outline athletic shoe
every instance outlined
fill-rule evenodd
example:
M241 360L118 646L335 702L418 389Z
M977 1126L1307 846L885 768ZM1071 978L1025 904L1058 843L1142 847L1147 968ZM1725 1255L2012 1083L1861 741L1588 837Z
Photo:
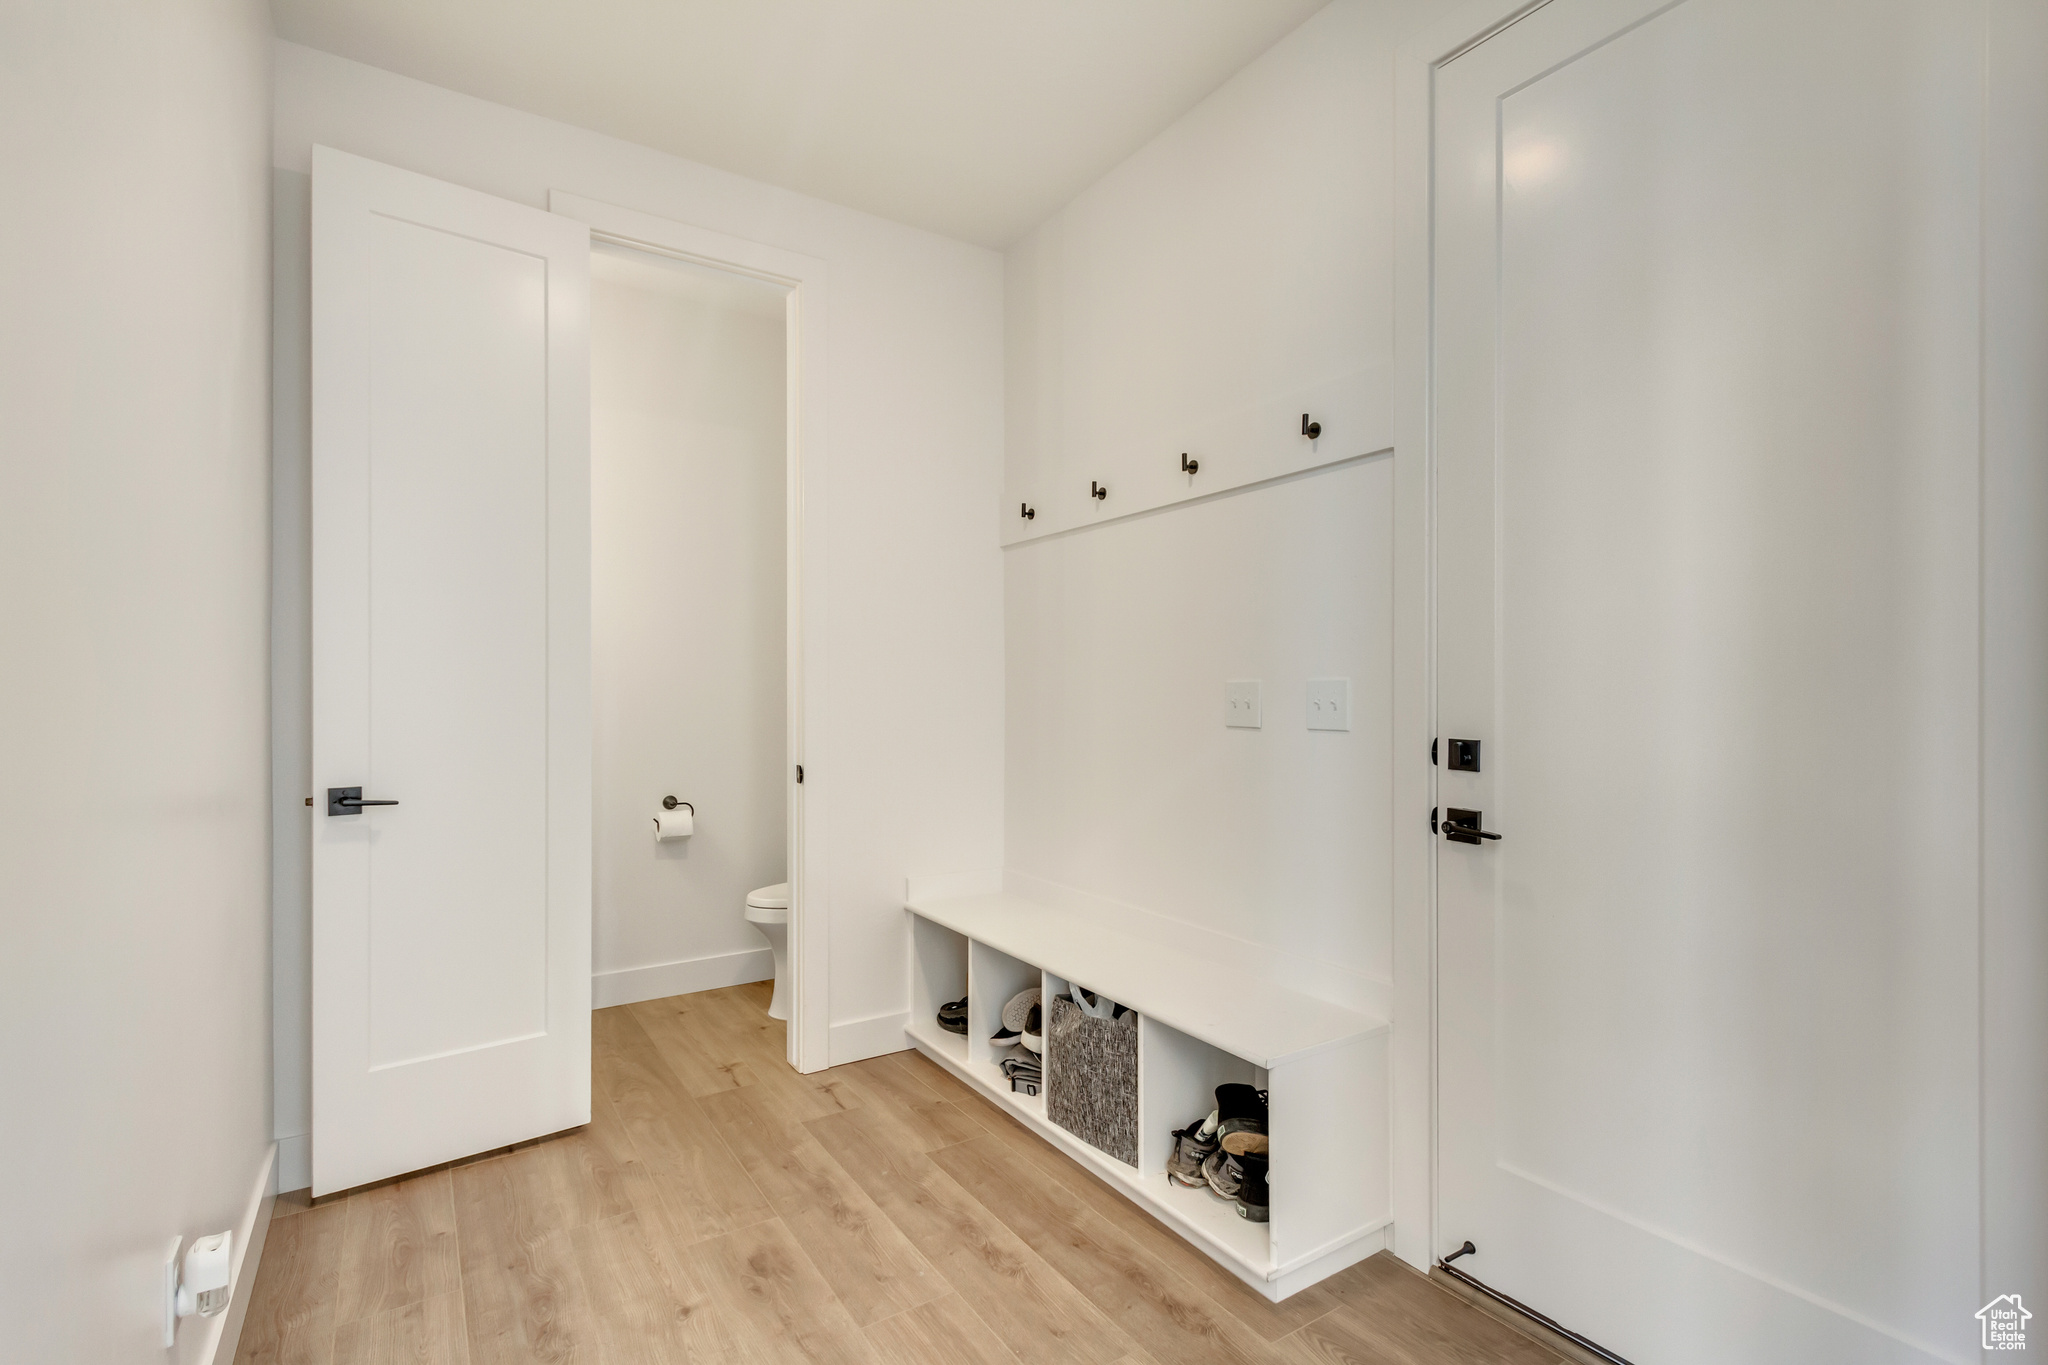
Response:
M968 998L964 997L958 1001L943 1003L937 1012L937 1022L943 1030L957 1034L964 1035L968 1032L967 1019Z
M1241 1217L1257 1222L1269 1222L1268 1162L1265 1157L1257 1155L1233 1155L1220 1150L1210 1154L1203 1162L1203 1175L1212 1192L1235 1205Z
M1232 1083L1219 1086L1216 1091L1217 1111L1220 1118L1219 1135L1221 1148L1232 1155L1265 1154L1269 1147L1267 1123L1268 1113L1268 1093L1249 1085Z
M1239 1158L1217 1149L1203 1159L1202 1172L1206 1183L1212 1192L1223 1199L1236 1201L1243 1184L1244 1174Z
M1034 1053L1041 1053L1043 1049L1042 1031L1041 988L1034 987L1018 993L1005 1004L1002 1014L1000 1030L990 1038L996 1046L1020 1045Z
M1239 1166L1241 1176L1236 1202L1240 1216L1254 1222L1264 1223L1270 1220L1268 1177L1268 1159L1262 1155L1245 1154L1230 1158Z
M1217 1115L1213 1112L1204 1122L1173 1132L1174 1145L1165 1169L1170 1183L1192 1188L1202 1188L1208 1184L1203 1172L1204 1160L1217 1150Z

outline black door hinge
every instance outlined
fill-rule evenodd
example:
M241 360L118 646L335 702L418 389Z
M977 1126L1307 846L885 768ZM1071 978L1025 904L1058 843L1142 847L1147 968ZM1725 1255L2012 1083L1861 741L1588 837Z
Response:
M1439 743L1438 739L1433 738L1431 742L1430 755L1430 760L1433 766L1438 765L1438 753Z
M804 770L803 765L799 764L795 768L797 785L804 783Z
M1438 807L1432 807L1429 821L1432 834L1439 833L1438 812Z

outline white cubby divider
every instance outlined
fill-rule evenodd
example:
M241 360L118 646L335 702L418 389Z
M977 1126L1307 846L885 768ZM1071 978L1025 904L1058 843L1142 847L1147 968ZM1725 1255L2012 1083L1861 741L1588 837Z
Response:
M1390 1199L1386 1022L1248 972L1241 961L1222 961L1132 934L1104 916L990 888L1001 880L992 876L910 889L913 1009L907 1041L1275 1302L1387 1246ZM1047 1120L1044 1099L1011 1093L988 1041L1010 996L1039 983L1048 1003L1072 982L1129 1007L1139 1015L1139 1162L1134 1169ZM1211 1192L1172 1185L1164 1173L1174 1130L1199 1121L1212 1109L1215 1086L1232 1080L1256 1084L1270 1091L1271 1220L1252 1223ZM969 998L969 1035L965 1039L938 1029L935 1009L964 992Z

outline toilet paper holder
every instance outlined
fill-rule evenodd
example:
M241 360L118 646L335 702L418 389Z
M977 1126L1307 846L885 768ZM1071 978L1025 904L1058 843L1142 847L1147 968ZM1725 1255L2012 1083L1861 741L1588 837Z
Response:
M663 798L661 804L664 809L673 810L679 807L688 809L694 819L694 806L686 801L681 801L670 795Z

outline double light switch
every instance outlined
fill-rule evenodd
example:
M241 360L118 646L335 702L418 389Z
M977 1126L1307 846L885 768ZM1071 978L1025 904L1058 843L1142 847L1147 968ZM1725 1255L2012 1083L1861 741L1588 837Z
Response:
M1305 704L1307 728L1313 730L1349 731L1350 727L1350 685L1348 679L1310 679L1307 684ZM1261 684L1259 680L1230 680L1225 687L1225 726L1232 728L1262 728Z

